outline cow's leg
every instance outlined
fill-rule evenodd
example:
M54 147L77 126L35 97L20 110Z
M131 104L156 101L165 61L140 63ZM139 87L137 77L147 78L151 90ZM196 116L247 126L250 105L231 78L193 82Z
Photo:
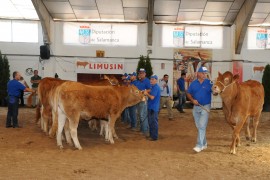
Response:
M246 140L250 140L251 139L250 130L250 126L249 128L250 124L250 118L248 118L245 124L246 124L246 129L245 134Z
M79 116L81 115L77 114L77 115L75 114L73 115L71 115L73 116L68 118L69 120L70 133L73 140L74 144L77 149L81 150L82 148L79 142L77 135L77 131L79 120Z
M251 141L254 142L256 142L257 138L257 129L259 122L259 121L261 114L261 109L253 118L253 129Z
M113 136L114 130L114 126L116 118L116 117L112 115L107 119L109 119L108 124L109 124L108 127L108 139L112 145L113 144L114 144Z
M55 136L58 125L58 118L57 120L58 116L57 111L56 113L53 109L52 111L52 125L50 129L49 136L52 138Z
M107 122L104 120L100 120L100 131L99 135L101 136L105 135L106 137L105 127Z
M230 153L232 154L236 154L236 146L240 146L240 135L239 135L242 128L246 121L247 117L239 116L241 117L234 117L234 121L231 122L238 122L234 128L232 138L232 143L230 149Z
M69 122L67 119L64 126L64 129L66 141L69 146L73 146L73 145L70 132L69 126Z
M64 114L60 108L58 108L58 130L56 138L57 140L57 144L61 149L63 148L62 141L62 132L65 124L66 118L65 114Z

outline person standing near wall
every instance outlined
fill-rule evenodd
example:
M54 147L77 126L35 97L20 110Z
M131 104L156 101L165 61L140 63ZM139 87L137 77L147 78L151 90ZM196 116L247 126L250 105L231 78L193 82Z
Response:
M21 91L20 98L20 104L21 106L25 106L24 101L24 91ZM22 76L21 75L19 82L25 86L25 87L29 88L28 84L26 82Z
M163 79L159 82L159 86L161 90L160 105L159 109L161 110L163 107L165 103L168 113L168 117L169 115L168 119L170 120L173 120L173 114L171 102L172 100L172 91L170 86L168 82L169 77L166 73L163 77Z
M157 85L158 79L157 75L152 75L150 79L151 87L151 88L150 92L146 91L144 91L144 93L148 98L148 117L149 127L150 139L151 141L155 141L158 140L158 115L160 103L160 98L161 90L158 84Z
M36 91L38 87L39 83L42 78L38 75L38 70L34 70L34 76L31 77L31 81L30 81L32 84L32 89L34 89ZM37 101L37 94L34 94L32 98L32 107L36 107Z
M21 91L34 92L36 91L27 87L26 87L21 83L19 81L21 78L21 76L19 72L15 71L14 73L13 71L13 80L10 80L7 85L8 91L8 109L6 123L6 128L11 128L9 127L17 128L19 127L17 118L18 114L19 98L21 94Z
M183 110L183 105L185 104L186 100L186 96L185 81L186 73L181 73L181 77L177 80L177 88L178 92L179 104L177 106L178 111L181 113L186 113Z
M149 132L148 116L147 109L147 103L143 101L138 103L138 111L140 122L140 130L143 134L144 136L148 136ZM142 91L147 91L149 92L151 87L150 82L150 81L146 76L146 72L144 68L140 68L139 71L139 79L137 84L137 88Z
M194 104L193 109L193 115L195 122L196 127L198 131L197 142L196 146L192 149L196 152L200 152L205 149L207 148L206 131L210 109L211 103L212 88L212 84L210 80L206 78L207 74L208 71L206 67L200 67L197 73L197 79L192 82L188 89L187 94L188 99Z

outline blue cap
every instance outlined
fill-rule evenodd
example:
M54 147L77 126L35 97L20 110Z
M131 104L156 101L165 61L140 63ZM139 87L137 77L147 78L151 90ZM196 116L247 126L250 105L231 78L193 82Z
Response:
M130 80L130 76L128 76L130 75L126 76L126 80Z
M198 72L207 73L208 72L207 68L202 66L202 67L199 68Z
M153 78L157 80L158 80L158 76L157 75L153 75L149 78Z
M126 73L124 73L123 76L128 76L128 74Z
M145 72L147 71L143 68L141 68L140 67L139 72Z
M130 75L133 76L137 76L137 74L138 73L134 72Z

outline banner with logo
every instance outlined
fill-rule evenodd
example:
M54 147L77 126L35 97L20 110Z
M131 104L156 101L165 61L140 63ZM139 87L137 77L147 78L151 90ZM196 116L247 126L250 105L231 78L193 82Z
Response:
M137 41L138 25L134 24L106 24L98 23L100 24L81 23L77 23L65 22L63 28L64 33L63 38L64 44L88 45L94 45L129 46L137 46Z
M123 74L125 71L124 59L117 59L107 58L104 58L100 59L91 59L87 60L83 59L78 59L75 64L76 64L76 73L98 74Z

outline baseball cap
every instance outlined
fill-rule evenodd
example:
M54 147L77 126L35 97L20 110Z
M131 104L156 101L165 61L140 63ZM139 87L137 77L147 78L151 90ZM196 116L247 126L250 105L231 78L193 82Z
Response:
M153 78L157 80L158 80L158 76L157 75L153 75L149 78Z
M126 80L130 80L130 76L128 76L130 75L126 76Z
M198 72L207 73L208 72L207 68L202 66L202 67L199 68Z
M128 76L128 74L126 73L124 73L123 76Z
M134 72L130 75L133 76L137 76L137 74L138 73Z
M147 71L143 68L141 68L140 67L139 72L145 72Z

